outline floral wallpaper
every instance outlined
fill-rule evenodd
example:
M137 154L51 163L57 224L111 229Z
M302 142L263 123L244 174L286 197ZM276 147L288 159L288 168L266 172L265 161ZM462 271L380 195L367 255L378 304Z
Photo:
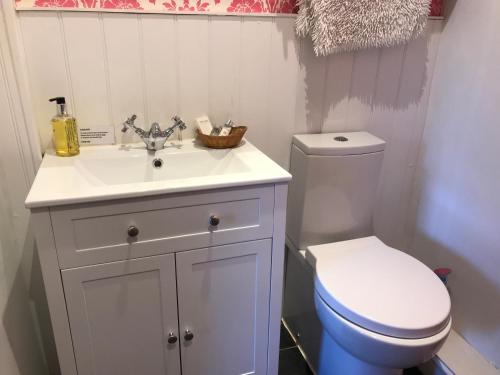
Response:
M223 14L290 14L297 13L298 8L297 4L297 0L15 0L17 10L42 9L89 10L101 11L112 10L117 11L167 13L200 13ZM430 16L441 16L443 0L433 0L430 12Z
M18 10L38 8L64 8L70 10L89 10L104 11L108 9L138 12L148 12L187 13L191 12L195 13L199 12L206 13L241 13L246 14L255 13L260 14L265 13L270 14L283 13L287 14L296 13L297 9L296 0L16 0L16 6Z
M430 15L431 16L442 16L443 14L443 0L433 0L431 4Z

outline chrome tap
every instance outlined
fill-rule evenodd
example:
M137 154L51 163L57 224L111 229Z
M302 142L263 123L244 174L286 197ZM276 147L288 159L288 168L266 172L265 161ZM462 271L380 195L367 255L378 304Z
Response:
M123 124L122 132L126 132L130 128L139 136L146 145L147 150L159 150L163 148L166 141L173 133L176 127L182 130L187 128L185 124L179 116L175 116L171 119L174 123L172 126L164 130L161 130L160 125L156 122L153 123L149 131L146 131L136 126L134 123L137 117L134 113L133 115L126 120Z

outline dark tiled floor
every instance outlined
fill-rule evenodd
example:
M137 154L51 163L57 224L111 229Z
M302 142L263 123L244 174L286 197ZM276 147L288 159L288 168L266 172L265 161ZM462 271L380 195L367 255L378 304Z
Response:
M280 349L285 349L293 347L297 347L293 339L286 328L285 327L282 322L281 326L280 337Z
M313 375L301 353L286 328L281 323L280 345L279 368L279 375Z
M297 347L289 347L291 348L282 349L280 350L279 365L279 375L313 375L302 355Z
M414 368L405 369L403 372L403 375L423 375L421 371L416 367L412 367Z
M313 375L313 372L311 371L301 353L297 347L293 339L286 328L281 323L280 344L279 369L279 375ZM404 370L403 375L423 375L417 367Z

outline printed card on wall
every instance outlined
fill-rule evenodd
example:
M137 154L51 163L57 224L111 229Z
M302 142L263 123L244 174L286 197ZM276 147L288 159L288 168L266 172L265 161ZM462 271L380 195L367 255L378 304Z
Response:
M113 126L94 126L90 127L85 127L79 128L79 141L81 146L96 145L106 145L115 144L115 130Z

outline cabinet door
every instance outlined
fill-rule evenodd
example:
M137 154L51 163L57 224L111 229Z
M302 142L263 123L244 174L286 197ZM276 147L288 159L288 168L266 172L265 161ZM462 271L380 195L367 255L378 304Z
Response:
M180 375L179 341L170 345L167 340L170 332L178 337L178 331L175 270L175 258L172 254L63 270L62 275L77 366L79 375Z
M216 375L265 374L267 365L268 328L271 248L271 240L255 241L190 251L176 254L182 366L182 375ZM185 330L190 330L194 336L191 340L185 338Z

